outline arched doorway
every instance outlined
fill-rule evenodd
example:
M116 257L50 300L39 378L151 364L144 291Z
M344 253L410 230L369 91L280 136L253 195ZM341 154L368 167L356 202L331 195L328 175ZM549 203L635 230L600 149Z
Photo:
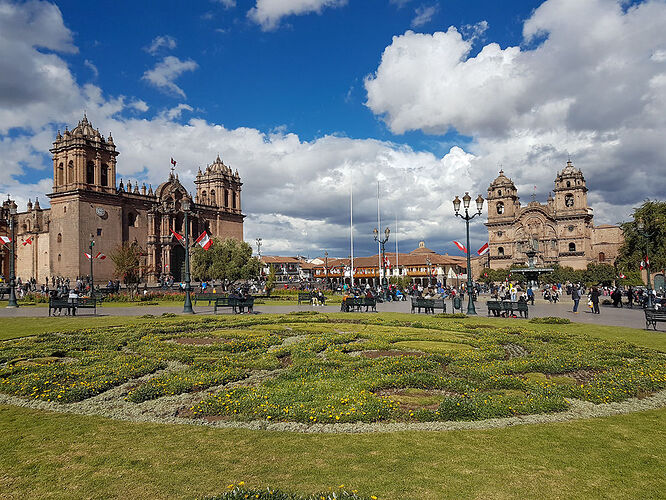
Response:
M174 281L179 282L183 280L184 276L185 250L182 245L178 244L173 246L171 252L171 257L170 268Z
M654 276L654 289L658 291L663 293L666 289L666 286L664 274L658 274Z

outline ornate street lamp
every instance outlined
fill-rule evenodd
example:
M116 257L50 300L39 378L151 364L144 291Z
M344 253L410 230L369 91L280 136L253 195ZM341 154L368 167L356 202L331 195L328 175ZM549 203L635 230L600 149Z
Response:
M19 306L16 299L15 286L16 288L15 263L15 221L14 221L17 210L16 206L13 202L9 202L9 196L8 199L8 213L6 214L7 222L9 225L11 234L10 249L9 272L10 272L9 293L9 298L7 308L18 308Z
M380 238L378 229L376 227L373 231L374 235L374 240L379 242L381 246L380 273L380 282L382 287L383 299L386 300L387 298L387 288L388 284L386 279L384 267L385 259L385 245L389 238L390 230L387 226L384 232L384 238Z
M91 233L89 246L90 264L90 299L94 298L94 285L93 264L94 255L93 252L93 248L95 243L93 235Z
M325 278L326 288L329 289L329 285L328 268L328 264L327 266L328 260L328 252L326 251L324 252L325 258Z
M193 314L194 312L192 306L191 297L190 260L189 226L188 219L190 204L189 200L186 197L182 202L181 206L184 214L185 234L184 233L185 247L185 297L183 313L188 314Z
M647 308L652 308L654 307L652 290L651 285L650 271L649 256L649 239L654 235L646 229L643 219L638 219L637 224L637 230L638 234L642 236L645 242L646 260L647 282L647 300L646 304Z
M432 282L431 277L431 267L432 263L430 257L426 257L426 262L428 269L428 286L430 286Z
M469 210L471 201L471 197L467 191L462 200L465 213L464 215L460 215L461 201L457 195L453 201L455 215L462 218L466 223L467 267L467 284L468 302L467 315L477 315L473 301L473 288L471 270L470 244L469 227L469 222L475 217L481 215L483 207L484 201L483 197L480 195L476 198L477 213L473 213L470 217Z

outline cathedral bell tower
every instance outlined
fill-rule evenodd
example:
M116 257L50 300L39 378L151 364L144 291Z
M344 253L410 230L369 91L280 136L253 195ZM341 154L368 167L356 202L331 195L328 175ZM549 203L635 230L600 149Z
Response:
M54 173L53 194L64 193L77 190L85 190L110 193L116 193L116 158L118 154L111 133L106 140L92 125L85 114L83 118L72 131L66 129L62 136L59 130L51 151L53 157Z
M567 215L588 214L587 193L586 181L581 171L575 168L569 159L565 168L557 174L555 181L555 198L554 203L555 209L558 214Z
M488 223L500 222L513 219L520 207L519 199L515 185L512 180L505 176L501 169L499 175L491 184L488 189Z

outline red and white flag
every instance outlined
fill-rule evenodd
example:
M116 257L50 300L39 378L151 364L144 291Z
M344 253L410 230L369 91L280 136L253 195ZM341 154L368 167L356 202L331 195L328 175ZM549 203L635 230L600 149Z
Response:
M170 231L175 238L184 246L185 242L185 240L184 236L172 230L170 230Z
M453 242L458 248L458 249L464 253L467 253L467 251L466 247L459 242L454 240Z
M24 246L28 244L32 245L32 238L30 237L28 238L22 242L23 247Z
M84 252L84 254L88 260L90 260L92 256L91 255L91 254Z
M385 257L384 262L384 267L388 269L392 268L391 267L390 261L388 257Z
M171 156L171 161L170 159L171 164L175 167L177 163Z
M477 252L478 255L480 256L484 255L489 252L489 247L488 243L485 243Z
M619 276L620 279L624 279L627 277L622 273L620 273Z
M208 250L211 246L212 245L212 241L209 237L206 231L205 231L196 239L196 243L200 245L204 250Z
M640 263L640 269L642 270L646 268L649 268L649 258L646 256Z
M7 244L11 243L11 238L6 236L0 236L0 240L2 243L3 244Z
M97 259L104 260L106 257L106 255L100 252L98 252L98 254L94 257Z

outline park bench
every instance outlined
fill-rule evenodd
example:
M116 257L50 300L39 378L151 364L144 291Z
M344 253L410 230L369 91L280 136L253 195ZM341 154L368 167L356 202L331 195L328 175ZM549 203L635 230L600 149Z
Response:
M94 298L80 298L76 299L62 298L49 298L49 317L58 310L59 315L63 309L67 309L67 314L76 315L77 309L93 309L93 314L96 314L97 300Z
M356 298L352 297L349 297L341 303L341 311L346 312L350 312L355 311L360 312L362 307L366 307L366 313L370 307L374 312L377 312L376 308L377 298L361 297Z
M659 310L648 308L644 309L645 314L646 328L648 330L651 324L653 328L656 332L656 322L666 322L666 310Z
M220 294L208 293L198 293L194 294L194 305L197 305L198 301L207 301L209 306L212 305L213 301L219 298L225 298L220 296Z
M317 293L311 292L304 293L299 291L298 296L298 304L301 305L303 301L304 302L311 304L313 299L318 297ZM326 297L322 295L321 299L325 306Z
M523 317L528 318L529 314L528 305L526 302L514 301L487 301L486 303L488 311L488 316L490 316L491 312L496 316L503 316L510 317L514 315L514 313L519 313Z
M421 308L425 309L425 313L432 312L436 309L440 309L444 312L446 312L446 305L443 299L429 299L417 297L413 297L411 300L411 312L414 313L416 309L421 314Z
M238 313L239 309L246 308L250 314L252 311L253 313L254 297L249 297L246 299L241 299L230 297L219 297L215 299L214 310L215 314L219 308L231 308L234 313Z

